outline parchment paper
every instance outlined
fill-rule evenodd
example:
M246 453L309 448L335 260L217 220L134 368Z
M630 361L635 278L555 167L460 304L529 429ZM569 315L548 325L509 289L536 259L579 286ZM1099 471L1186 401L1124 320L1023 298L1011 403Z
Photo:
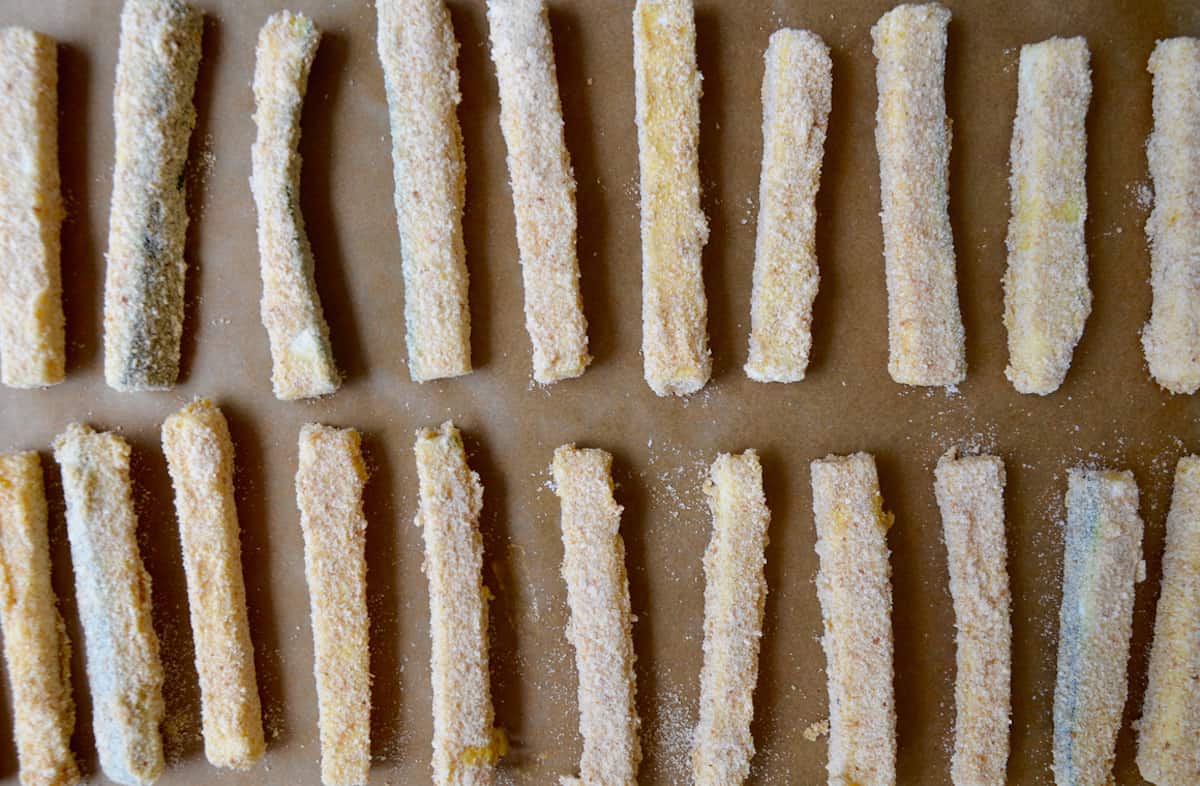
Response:
M710 529L700 485L717 451L761 451L772 522L766 572L770 588L756 701L754 783L824 783L825 740L805 740L804 729L827 715L808 462L831 452L871 451L877 456L886 506L897 515L892 532L900 782L947 784L953 725L954 626L931 469L951 445L993 451L1005 458L1014 633L1011 783L1048 784L1065 472L1078 463L1132 468L1141 487L1148 580L1138 587L1130 694L1115 767L1119 784L1137 784L1131 723L1140 713L1173 464L1183 452L1200 450L1196 399L1166 395L1148 378L1138 339L1149 308L1145 139L1151 124L1148 58L1156 38L1200 33L1200 7L1185 0L953 3L946 88L953 129L951 203L970 375L959 391L903 389L886 374L886 313L874 128L875 92L869 29L889 2L697 2L699 64L704 74L701 151L704 204L713 231L704 256L715 380L691 400L657 399L641 378L638 198L630 2L553 0L551 17L568 143L578 181L579 251L594 364L583 377L545 390L532 387L511 205L483 3L454 0L468 177L466 218L475 372L465 378L419 386L408 379L403 339L402 286L383 81L375 50L374 6L364 0L296 1L324 30L303 115L303 206L344 389L326 401L281 404L271 396L249 180L254 42L259 26L279 3L197 0L206 17L189 183L188 304L182 382L171 394L119 394L102 383L101 303L113 150L111 104L120 11L116 0L4 0L0 22L39 28L60 40L61 163L67 205L63 255L69 350L69 381L46 391L0 390L0 447L43 450L51 501L55 583L75 648L73 681L80 714L73 747L99 782L61 494L48 443L73 419L121 431L132 443L142 542L167 671L165 736L170 764L161 784L317 784L319 748L302 545L293 490L298 428L308 420L360 428L372 471L366 501L373 672L373 784L428 783L431 736L428 613L411 448L415 429L453 418L462 428L485 489L485 578L492 590L492 655L496 716L513 741L497 782L545 785L576 769L579 752L573 654L563 635L566 614L556 500L548 486L551 451L569 441L613 451L634 610L645 784L685 783L701 660L702 554ZM1095 305L1066 384L1051 397L1020 396L1006 382L1001 280L1008 209L1007 164L1020 44L1075 33L1090 41L1095 88L1089 117L1088 238ZM264 763L245 775L217 771L203 760L198 694L173 502L157 431L164 417L198 394L215 397L233 427L248 599L270 747ZM762 54L771 31L785 25L815 29L833 49L834 94L819 206L820 284L810 376L802 384L762 386L744 377L760 154ZM0 708L0 776L17 783L7 685Z

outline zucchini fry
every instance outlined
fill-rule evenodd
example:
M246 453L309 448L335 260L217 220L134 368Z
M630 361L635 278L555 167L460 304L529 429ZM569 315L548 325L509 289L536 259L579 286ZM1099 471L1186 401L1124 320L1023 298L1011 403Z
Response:
M321 779L324 786L360 786L367 783L370 764L370 706L369 621L366 601L365 520L362 507L362 492L367 475L361 455L359 433L353 429L340 429L309 423L300 430L296 493L305 547L305 570L311 606L321 751Z
M165 710L162 694L164 675L160 659L158 639L152 626L150 578L141 561L136 536L137 523L129 471L130 449L127 441L110 432L98 433L76 422L54 440L54 453L61 470L78 607L83 628L87 670L93 709L93 729L101 768L108 778L126 786L149 786L164 772L164 762L160 727Z
M0 381L9 386L23 388L55 385L65 378L64 319L61 298L60 232L63 215L58 159L57 60L56 41L42 34L19 28L0 29L0 262Z
M878 102L876 140L880 163L883 234L889 304L889 373L895 381L906 385L945 386L959 383L966 377L965 338L957 291L955 255L948 206L949 157L951 134L946 114L944 80L949 11L936 3L900 6L885 14L871 30L877 65Z
M533 373L536 383L545 384L580 376L592 359L588 353L587 326L582 307L575 242L576 225L575 182L563 136L563 122L545 0L489 0L487 7L493 55L500 89L500 121L506 144L525 294L525 323L533 346Z
M819 567L816 586L824 620L823 648L827 659L830 724L827 771L829 786L893 786L896 782L896 720L893 681L893 654L891 565L885 536L893 523L893 515L884 511L874 459L870 454L860 453L845 457L831 456L812 462L811 469Z
M1022 47L1020 56L1017 109L1011 148L1011 190L1012 214L1007 235L1008 265L1004 280L1005 300L1004 322L1008 332L1009 363L1004 373L1019 392L1046 395L1057 390L1065 378L1091 308L1084 229L1087 210L1085 119L1091 92L1088 48L1084 38L1054 39Z
M749 355L745 368L748 377L761 382L792 382L803 380L810 356L812 308L820 281L815 246L816 204L828 118L831 109L832 65L828 48L820 38L809 31L782 29L772 34L765 57L766 66L762 89L763 119L763 153L753 285Z
M202 14L182 0L126 0L121 18L121 34L114 103L116 145L105 286L104 325L106 383L119 391L165 390L174 387L178 374L184 308L185 262L183 254L188 219L185 196L188 143L196 118L192 98L201 54Z
M702 79L696 65L694 13L691 0L638 0L634 13L634 49L641 202L643 355L645 380L657 395L688 395L701 389L712 374L707 332L707 303L702 275L701 252L708 238L707 221L701 207L698 162L699 106Z
M82 781L70 745L75 719L75 706L71 691L70 668L71 647L52 586L46 502L40 457L33 451L0 455L0 622L12 701L13 723L20 767L20 781L26 786L74 786Z
M455 112L460 99L456 61L458 46L443 0L377 0L378 23L377 46L384 73L392 137L396 209L401 244L404 284L406 335L411 378L418 382L463 375L471 372L468 279L462 224L465 193L465 167L460 126Z
M271 343L273 392L280 401L311 398L334 393L342 383L332 356L328 329L314 278L314 261L299 204L301 160L297 147L301 131L300 118L309 74L321 35L315 24L305 15L282 11L271 16L258 34L254 83L257 136L252 152L252 189L258 216L258 239L263 290L260 313Z
M246 770L264 754L265 746L241 560L240 532L234 495L234 448L226 421L220 410L208 399L199 399L167 418L162 427L162 445L174 487L197 668L201 690L203 731L206 758L215 766Z

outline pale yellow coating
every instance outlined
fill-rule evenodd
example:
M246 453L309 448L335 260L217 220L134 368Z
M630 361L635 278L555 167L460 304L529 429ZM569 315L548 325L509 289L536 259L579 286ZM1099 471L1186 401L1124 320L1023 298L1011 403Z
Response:
M562 778L562 784L594 786L636 786L638 768L642 755L638 732L640 723L635 703L636 681L631 609L623 541L619 529L622 507L614 501L611 474L612 455L604 451L565 445L555 450L552 468L555 490L562 504L563 569L570 615L566 635L574 648L576 667L579 677L578 698L583 749L578 778Z
M1157 786L1191 786L1200 783L1200 614L1200 457L1184 456L1178 462L1171 506L1166 523L1166 543L1163 558L1163 574L1148 670L1148 680L1138 734L1137 764L1142 777Z
M704 556L705 600L703 663L701 672L699 716L691 752L693 782L699 786L735 786L746 781L754 751L751 723L767 587L764 571L767 530L770 518L763 491L761 465L754 449L738 455L720 454L714 462L704 489L713 520L713 532Z
M870 454L860 453L844 457L832 456L812 462L811 471L819 566L817 586L824 624L822 646L826 656L829 699L828 785L833 786L893 786L896 782L896 719L893 680L892 586L887 533L893 522L892 514L884 512L874 459Z
M27 388L55 385L65 377L64 320L61 295L60 234L63 215L58 158L57 79L56 41L42 34L19 28L0 28L0 382L11 387Z
M1012 214L1007 235L1008 265L1004 279L1005 301L1004 322L1008 332L1009 363L1004 373L1019 392L1044 395L1054 392L1063 383L1091 308L1084 229L1087 211L1086 174L1086 117L1091 91L1088 47L1083 37L1023 45L1020 56L1017 107L1011 147L1011 190Z
M52 587L46 501L40 457L33 451L0 455L0 619L11 699L13 730L18 752L21 786L72 786L82 781L70 745L76 715L70 680L70 644Z
M460 433L450 421L438 428L419 430L414 448L419 482L419 508L415 523L421 528L425 546L424 571L429 581L432 689L433 693L433 782L438 786L486 786L492 783L496 761L507 749L503 735L495 729L488 661L488 591L482 583L482 540L478 526L483 490L477 474L469 469Z
M252 190L258 216L257 232L262 282L261 316L269 338L272 360L272 380L275 397L282 400L310 398L334 393L342 383L333 358L328 329L314 278L314 260L300 207L301 158L297 149L301 132L300 119L309 74L320 39L320 32L309 17L283 10L271 16L259 32L254 80L256 140L252 150Z
M167 418L162 427L162 445L174 488L197 670L201 690L203 734L207 760L215 766L246 770L264 754L265 746L260 702L256 680L253 644L250 635L241 557L240 532L234 494L234 448L226 421L220 410L208 399L199 399Z
M1153 75L1154 128L1147 145L1150 173L1154 183L1155 203L1146 227L1151 253L1152 313L1141 337L1150 373L1161 386L1174 393L1193 393L1200 389L1200 38L1177 38L1160 41L1149 59L1148 69Z
M1006 480L1005 466L999 457L984 455L961 457L952 449L939 460L935 472L935 491L943 523L956 624L955 740L950 775L955 786L1005 786L1009 747L1011 675L1011 601L1006 562L1007 558L1003 493Z
M188 146L196 116L192 98L201 54L202 14L182 0L126 0L123 10L114 102L115 153L104 300L105 379L109 386L120 391L164 390L174 387L178 374L183 321L185 274L184 245L188 219L185 195Z
M377 46L384 73L391 128L395 186L394 196L400 237L404 282L406 336L411 378L418 382L463 375L471 372L468 279L462 224L465 190L465 167L461 131L456 112L460 97L456 61L458 49L448 12L442 0L376 0L378 23Z
M804 379L811 346L812 308L820 281L815 245L816 205L828 118L831 109L832 65L828 48L820 38L809 31L782 29L771 35L765 57L766 65L762 89L763 119L763 153L759 198L759 212L754 266L749 357L744 369L749 377L760 382L792 382Z
M633 15L636 110L639 161L642 256L642 348L645 380L657 395L688 395L701 389L712 374L707 332L707 306L700 255L708 237L708 225L700 203L701 191L698 164L699 112L701 77L696 64L694 11L691 0L638 0Z
M878 100L876 138L880 167L883 235L888 296L889 340L889 373L896 382L909 385L946 386L959 383L966 377L965 338L957 291L956 262L949 213L949 157L951 133L946 111L944 81L949 11L937 3L898 6L883 16L871 30L877 65Z
M493 57L499 82L501 127L507 147L507 161L513 197L525 295L525 323L533 346L533 375L536 382L545 384L580 376L592 359L588 353L587 323L583 313L575 242L576 232L575 182L563 134L563 121L545 0L488 0L487 8Z
M1108 786L1113 783L1113 766L1127 690L1127 669L1132 629L1135 583L1145 577L1141 549L1143 526L1138 514L1138 488L1131 472L1074 468L1069 473L1066 500L1067 513L1056 681L1054 699L1053 772L1056 786Z
M94 737L101 767L108 778L125 786L149 786L164 772L164 762L160 727L165 709L162 694L164 678L157 636L152 626L151 585L137 546L137 523L130 477L130 447L124 439L110 432L97 433L84 424L74 423L54 440L54 454L61 471L78 608L83 629L88 681L91 694Z
M371 687L368 610L366 601L365 520L361 498L367 475L361 452L359 433L352 428L341 429L308 423L300 431L296 493L305 547L305 571L311 605L321 753L321 780L324 786L360 786L367 783L370 764L370 729Z

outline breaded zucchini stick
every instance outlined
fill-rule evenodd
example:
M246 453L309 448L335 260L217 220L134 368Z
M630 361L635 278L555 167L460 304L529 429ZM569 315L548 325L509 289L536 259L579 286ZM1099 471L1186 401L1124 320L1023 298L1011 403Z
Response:
M450 421L437 428L418 431L415 450L420 500L416 523L422 530L425 546L424 568L430 587L434 737L432 766L436 786L481 786L492 783L494 766L506 747L502 734L493 728L494 717L489 678L487 608L489 593L482 583L482 541L478 526L482 503L482 488L477 474L468 467L460 433Z
M20 782L25 786L75 786L81 779L70 744L75 718L75 706L71 691L70 670L70 644L52 586L46 503L40 457L33 451L0 455L0 624L12 700L13 725L20 765Z
M172 389L178 376L184 305L185 262L183 252L188 220L185 195L188 143L196 119L192 98L201 54L202 14L182 0L126 0L121 18L121 33L114 102L116 145L106 273L104 315L106 384L120 391Z
M1085 121L1091 90L1088 47L1083 37L1068 39L1057 38L1021 47L1017 107L1011 149L1011 190L1012 214L1007 235L1008 265L1004 280L1005 298L1004 322L1008 332L1009 362L1005 374L1019 392L1047 395L1062 385L1091 308L1084 229L1087 210Z
M525 323L533 346L533 376L542 385L581 375L592 359L588 353L587 324L582 307L575 242L576 225L575 182L563 136L563 121L545 0L489 0L487 7L493 56L500 89L500 122L506 144L525 294Z
M705 588L704 659L701 677L699 716L691 753L693 780L699 786L732 786L746 781L755 749L750 727L753 716L753 695L758 673L758 660L767 587L764 572L767 531L770 518L763 491L761 466L756 451L748 450L741 455L719 454L704 489L713 519L713 532L704 556Z
M1161 594L1158 601L1154 638L1149 660L1148 679L1142 716L1139 726L1137 764L1143 778L1159 786L1183 786L1200 783L1200 757L1197 746L1200 735L1200 562L1200 458L1186 455L1178 462L1171 508L1167 518Z
M465 168L461 132L455 109L461 100L456 62L458 46L443 0L377 0L378 25L377 44L384 74L390 118L395 185L394 196L401 244L404 284L406 335L411 378L418 382L463 375L471 372L468 279L462 223L465 194Z
M949 156L951 133L946 113L944 79L949 11L937 3L902 5L885 14L872 29L873 50L879 64L876 71L878 94L876 140L880 164L883 233L889 305L889 373L896 382L909 385L944 386L960 383L966 376L964 329L959 308L954 247L948 207Z
M1175 38L1158 42L1147 68L1153 75L1154 129L1147 146L1149 166L1155 189L1155 205L1146 227L1151 249L1152 312L1141 339L1152 376L1166 389L1174 393L1193 393L1200 388L1200 254L1196 253L1200 245L1200 38Z
M322 783L326 786L359 786L367 782L370 764L370 705L369 622L366 600L365 521L361 497L367 474L361 454L359 433L353 429L340 429L308 423L300 431L296 492L305 547L305 571L310 598L315 657L315 673L318 696Z
M637 0L633 18L637 129L639 152L643 291L642 295L644 379L657 395L688 395L704 387L711 374L711 361L707 332L707 303L702 275L701 253L708 237L708 225L700 203L701 192L698 165L699 109L701 77L696 64L694 12L691 0Z
M566 634L575 649L581 734L583 745L579 778L562 778L563 784L618 786L636 786L641 753L638 729L640 724L635 704L636 680L632 633L632 617L625 561L625 547L619 529L622 507L614 501L610 453L595 449L579 449L569 444L556 449L553 461L554 486L562 505L563 572L571 614Z
M101 768L107 778L127 786L147 786L163 773L164 763L160 726L164 715L162 692L164 675L160 659L158 639L152 626L150 577L144 569L136 538L137 523L129 471L130 449L127 441L110 432L97 433L86 425L74 423L54 441L54 453L61 470L78 607L83 628L87 670L93 709L93 730Z
M817 586L824 622L823 649L827 659L830 725L827 771L829 786L892 786L896 781L896 722L893 681L892 587L886 534L893 523L893 515L884 512L874 460L870 454L860 453L845 457L831 456L812 462L811 469L819 567Z
M957 629L955 746L951 766L951 779L959 786L1005 786L1009 747L1011 668L1011 623L1003 492L1006 480L1005 466L999 457L985 455L961 457L952 449L939 460L935 473L935 490L942 518Z
M1116 741L1126 697L1126 671L1130 645L1135 583L1145 577L1141 551L1143 526L1138 514L1138 488L1131 472L1074 469L1069 473L1063 585L1054 708L1053 769L1056 786L1104 786L1111 782Z
M749 377L760 382L792 382L804 379L811 346L811 316L820 279L815 246L816 204L827 125L831 106L832 66L828 48L818 36L806 30L780 29L770 36L762 91L763 117L763 157L760 183L758 228L754 266L749 357L744 369Z
M206 758L214 765L246 770L264 754L265 746L241 560L240 531L234 495L234 448L226 421L220 410L208 399L199 399L167 418L162 427L162 445L174 487L195 652L202 699L203 730Z
M258 34L254 83L257 136L252 152L252 190L258 215L258 239L263 290L260 312L270 340L274 394L280 400L311 398L335 392L341 381L330 348L329 332L314 279L314 257L306 233L299 200L301 160L297 147L301 132L300 117L309 74L321 34L309 17L283 10L271 16Z
M23 388L55 385L65 377L64 322L61 298L60 231L63 217L58 158L57 79L56 41L39 33L15 27L0 29L0 381L9 386Z

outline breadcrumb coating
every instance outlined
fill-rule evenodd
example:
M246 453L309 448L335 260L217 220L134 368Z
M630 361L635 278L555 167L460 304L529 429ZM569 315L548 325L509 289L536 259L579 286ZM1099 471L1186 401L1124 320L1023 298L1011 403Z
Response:
M394 196L401 244L404 285L406 335L410 375L417 382L463 375L471 372L468 279L462 223L465 194L465 168L461 131L455 110L461 99L456 62L458 47L447 10L442 0L376 0L378 19L377 46L384 74L391 128L395 186Z
M321 752L321 779L324 786L361 786L367 783L370 764L370 727L371 687L368 610L366 600L365 521L361 495L368 475L361 454L359 432L350 428L342 429L308 423L300 431L296 493L305 547L305 570L311 605Z
M333 358L328 329L314 278L314 260L300 207L301 158L297 149L301 131L300 119L309 74L320 39L320 32L309 17L283 10L269 17L258 36L254 82L256 138L253 148L251 185L258 216L257 232L263 290L260 313L271 344L273 393L280 400L293 400L333 394L342 382Z
M35 451L0 454L0 623L12 703L12 720L19 761L19 775L22 786L74 786L82 781L70 746L75 720L75 706L71 690L70 666L71 646L52 587L47 508L40 457Z
M1117 734L1120 728L1127 687L1126 671L1130 647L1135 583L1145 577L1141 551L1143 526L1138 514L1138 490L1131 472L1072 469L1068 478L1066 536L1056 684L1054 698L1053 770L1056 786L1105 786L1111 784Z
M1142 715L1138 728L1137 764L1142 777L1158 786L1187 786L1200 783L1200 651L1200 639L1200 457L1184 456L1178 462L1171 505L1166 524L1166 543L1163 558L1163 575L1148 670L1148 679Z
M536 383L545 384L580 376L592 359L588 353L587 323L583 313L575 242L576 232L575 181L563 135L563 121L545 0L488 0L487 8L493 57L499 82L501 127L507 147L507 162L513 197L525 295L525 323L533 346L533 373Z
M61 471L78 609L83 629L88 681L91 693L94 737L101 767L106 777L125 786L149 786L164 772L164 761L160 728L165 709L162 694L164 675L160 659L158 639L152 625L151 586L138 549L130 472L130 447L124 439L110 432L97 433L84 424L74 423L54 440L54 454Z
M633 15L636 103L641 199L643 360L645 381L657 395L688 395L701 389L712 374L707 332L707 305L702 274L701 251L708 239L708 225L700 203L698 149L701 76L696 65L694 12L691 0L638 0Z
M566 633L575 651L576 668L579 676L578 698L583 749L578 778L561 778L563 786L636 786L638 768L642 755L638 732L640 723L635 704L636 682L631 609L625 561L625 547L619 529L622 507L614 501L610 453L595 449L579 449L569 444L556 449L553 461L554 488L563 508L561 522L564 553L562 568L570 614Z
M758 661L767 589L764 568L770 516L763 493L761 464L754 449L738 455L720 454L714 462L704 488L713 520L713 532L704 556L705 587L704 658L700 679L699 721L696 728L691 753L693 779L696 786L734 786L746 781L755 749L751 729L754 690L758 674Z
M61 294L61 225L64 214L61 195L58 156L57 48L54 40L38 32L13 27L0 30L0 381L11 387L28 388L58 384L65 378L64 319Z
M1006 563L1007 557L1003 492L1006 481L1005 465L999 457L984 455L960 457L954 448L939 459L935 473L935 490L943 522L956 624L955 738L950 777L956 786L1004 786L1009 752L1009 729L1011 722L1011 601Z
M820 38L809 31L781 29L771 35L765 58L766 64L762 90L763 116L763 152L753 284L749 357L744 369L749 377L760 382L792 382L804 379L810 353L812 308L820 279L815 246L816 206L828 119L831 107L832 65L828 48Z
M1147 145L1150 173L1154 184L1155 204L1146 226L1151 251L1152 313L1141 337L1150 373L1161 386L1173 393L1191 394L1200 389L1200 38L1175 38L1159 42L1149 60L1148 69L1153 75L1154 128Z
M1084 230L1087 209L1085 120L1091 92L1089 53L1084 38L1054 39L1021 47L1017 107L1012 140L1010 185L1012 213L1007 236L1008 266L1004 279L1005 301L1004 322L1008 332L1009 363L1004 373L1019 392L1046 395L1057 390L1065 378L1091 308Z
M816 549L820 564L816 583L824 622L823 649L826 655L829 692L829 715L828 784L832 786L893 786L896 782L896 721L893 679L893 652L891 571L886 536L894 517L884 511L874 459L870 454L858 453L847 457L831 456L811 463L814 515L817 533Z
M221 411L208 399L198 399L167 418L162 427L162 446L174 488L196 661L202 700L202 724L206 758L215 766L246 770L266 751L254 662L254 649L250 635L241 556L240 531L234 495L234 448L227 423Z
M959 383L966 377L965 338L957 291L956 262L949 213L949 158L951 131L946 112L944 81L949 11L937 3L898 6L881 17L871 32L877 65L878 108L876 118L876 141L880 163L883 234L889 308L889 373L896 382L909 385L946 386Z
M437 428L418 431L415 449L420 501L416 524L421 528L425 545L424 571L429 581L434 736L432 766L436 786L487 786L492 783L496 761L507 751L504 735L495 728L489 676L488 606L489 594L482 582L482 540L478 526L483 491L477 474L469 469L460 433L449 420Z
M104 315L105 375L108 386L121 391L165 390L174 387L178 374L183 320L185 275L184 245L188 219L185 196L188 147L196 116L192 100L201 52L202 14L182 0L126 0L121 17L121 33L114 101L116 143L106 271Z

